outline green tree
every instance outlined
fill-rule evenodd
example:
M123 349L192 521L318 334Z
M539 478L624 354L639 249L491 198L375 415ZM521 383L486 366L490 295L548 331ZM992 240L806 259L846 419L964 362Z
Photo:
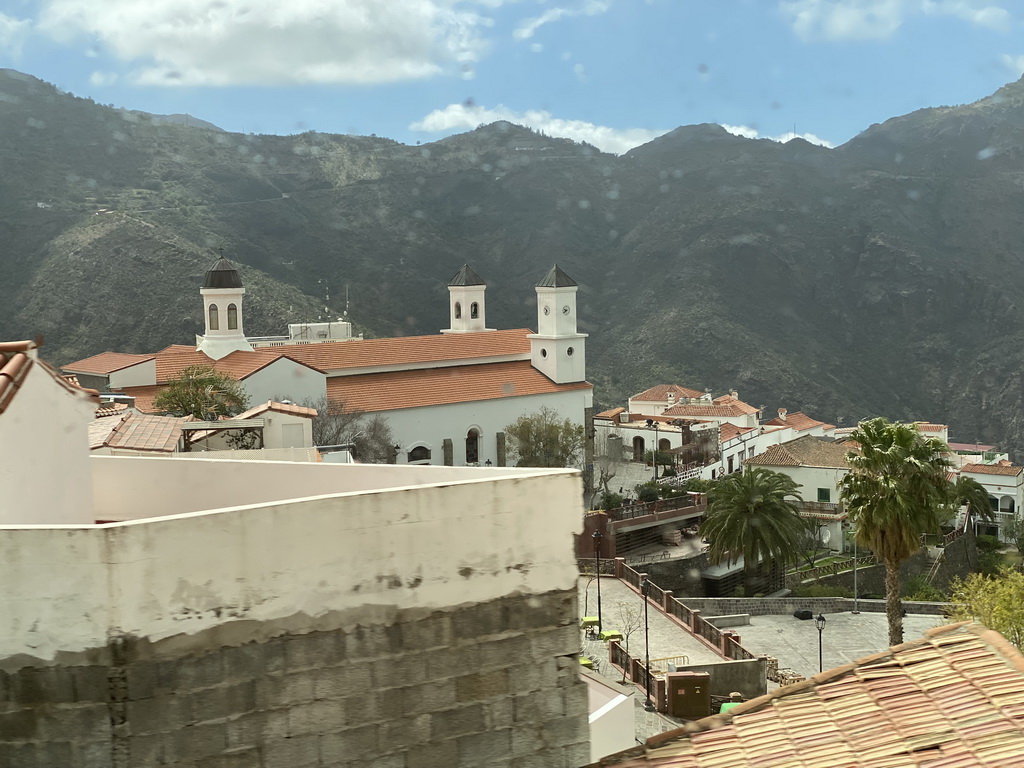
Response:
M240 382L210 366L199 365L185 368L177 378L169 380L164 388L159 392L154 401L155 408L164 413L175 416L192 416L198 420L212 421L224 416L236 415L246 409L249 399Z
M510 463L518 467L580 467L583 459L585 433L583 425L562 418L552 409L544 407L540 411L525 415L505 427Z
M986 488L974 478L959 475L954 483L953 492L958 506L967 506L971 521L975 522L979 519L993 521L995 517L991 505L991 498Z
M746 467L742 473L732 473L717 481L708 494L709 503L707 517L700 528L700 535L710 541L709 557L718 563L726 558L731 562L743 556L743 571L744 591L747 596L753 596L756 571L761 560L780 560L786 563L793 558L806 528L794 502L800 500L799 485L789 476L761 467Z
M322 397L315 400L306 400L303 405L316 409L318 415L311 420L314 446L345 445L352 445L352 454L356 461L363 463L387 463L393 460L395 439L386 418L379 414L371 414L347 407L344 401Z
M1018 648L1024 650L1024 574L1004 566L994 577L976 573L970 574L966 580L957 580L952 586L951 600L954 604L949 617L958 621L973 619L998 632Z
M902 606L900 596L899 568L901 564L920 549L920 534L936 532L948 514L955 498L947 475L953 463L947 458L948 446L938 438L924 437L915 425L876 418L860 423L849 437L860 449L846 453L850 471L840 482L840 497L857 529L857 542L870 549L885 565L886 607L890 646L903 643Z

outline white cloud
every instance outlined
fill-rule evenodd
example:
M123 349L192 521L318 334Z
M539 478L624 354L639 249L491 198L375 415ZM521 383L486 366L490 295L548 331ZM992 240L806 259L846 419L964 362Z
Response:
M502 120L526 126L553 136L569 138L591 144L605 152L621 154L635 147L648 142L668 131L633 128L634 129L616 129L580 120L568 120L555 117L545 110L534 110L517 112L500 105L494 108L487 108L475 105L451 104L442 109L435 110L422 119L410 125L411 130L435 133L448 133L462 129L472 129L480 125Z
M917 15L951 16L975 25L1001 30L1007 29L1011 21L1009 12L984 0L779 0L780 13L788 20L797 36L806 42L822 40L877 40L886 39L896 32L907 18Z
M31 21L19 19L0 13L0 51L15 57L20 56L23 43L31 28Z
M727 131L735 135L750 139L766 139L782 143L785 143L795 138L800 138L810 143L833 149L834 144L812 133L795 133L790 131L774 136L761 136L758 130L747 126L735 126L727 124L720 124Z
M118 80L118 76L116 73L107 71L93 71L90 75L89 81L92 85L102 87L112 85Z
M1017 55L1003 54L1001 58L1003 64L1017 77L1024 76L1024 54Z
M487 47L481 32L492 23L474 10L489 3L485 0L212 0L48 0L38 22L41 30L64 42L81 34L102 45L106 51L139 67L131 75L136 82L159 85L265 85L307 83L371 84L425 78L445 72L467 71Z
M539 16L523 20L513 32L513 37L519 40L529 39L534 35L537 29L545 24L557 21L563 18L585 15L592 16L606 12L611 7L611 0L586 0L581 6L574 8L557 7L548 9Z

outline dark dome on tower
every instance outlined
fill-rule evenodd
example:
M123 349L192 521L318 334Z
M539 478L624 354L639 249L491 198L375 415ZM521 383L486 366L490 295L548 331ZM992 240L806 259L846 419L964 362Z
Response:
M233 264L225 258L221 257L214 265L211 269L206 272L203 288L220 289L230 289L243 287L239 273Z

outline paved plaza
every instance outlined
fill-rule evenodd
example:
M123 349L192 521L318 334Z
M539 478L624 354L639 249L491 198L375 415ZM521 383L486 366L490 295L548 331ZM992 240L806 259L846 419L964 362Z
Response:
M813 620L799 620L790 615L750 616L750 625L731 628L740 635L742 645L755 654L765 654L778 658L780 667L791 669L807 678L818 672L818 633ZM847 613L825 614L826 624L821 636L823 668L829 669L884 650L888 647L888 633L885 615L881 613ZM723 660L702 642L650 605L648 612L650 659L686 655L690 663L715 663ZM602 624L605 630L622 630L631 614L639 619L638 626L630 636L630 654L641 659L644 653L643 599L618 579L601 577ZM662 715L644 711L644 694L631 684L621 686L623 694L633 696L636 716L636 738L641 742L652 735L678 727L680 722ZM589 638L581 631L581 648L584 654L598 660L596 671L617 685L622 676L607 662L607 645L602 641ZM904 640L909 641L920 637L925 630L948 623L942 616L909 615L904 617ZM580 616L597 616L597 581L583 576L578 583ZM778 686L769 682L770 689Z

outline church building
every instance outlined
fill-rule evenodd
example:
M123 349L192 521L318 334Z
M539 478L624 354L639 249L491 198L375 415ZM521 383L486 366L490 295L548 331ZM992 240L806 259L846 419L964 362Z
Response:
M343 403L344 409L385 416L394 438L397 463L456 465L507 465L504 428L520 417L546 408L587 428L589 457L593 386L585 380L585 335L577 330L577 284L556 265L537 284L537 329L500 330L486 327L486 282L466 264L448 283L450 326L437 335L371 339L352 337L350 323L325 323L319 331L269 339L244 336L243 300L245 292L238 270L223 257L207 272L201 290L206 328L194 345L172 345L149 356L107 352L64 366L64 373L76 375L83 386L133 397L137 410L154 413L153 400L160 389L191 365L209 365L239 380L254 403L285 398L297 403L321 400Z

